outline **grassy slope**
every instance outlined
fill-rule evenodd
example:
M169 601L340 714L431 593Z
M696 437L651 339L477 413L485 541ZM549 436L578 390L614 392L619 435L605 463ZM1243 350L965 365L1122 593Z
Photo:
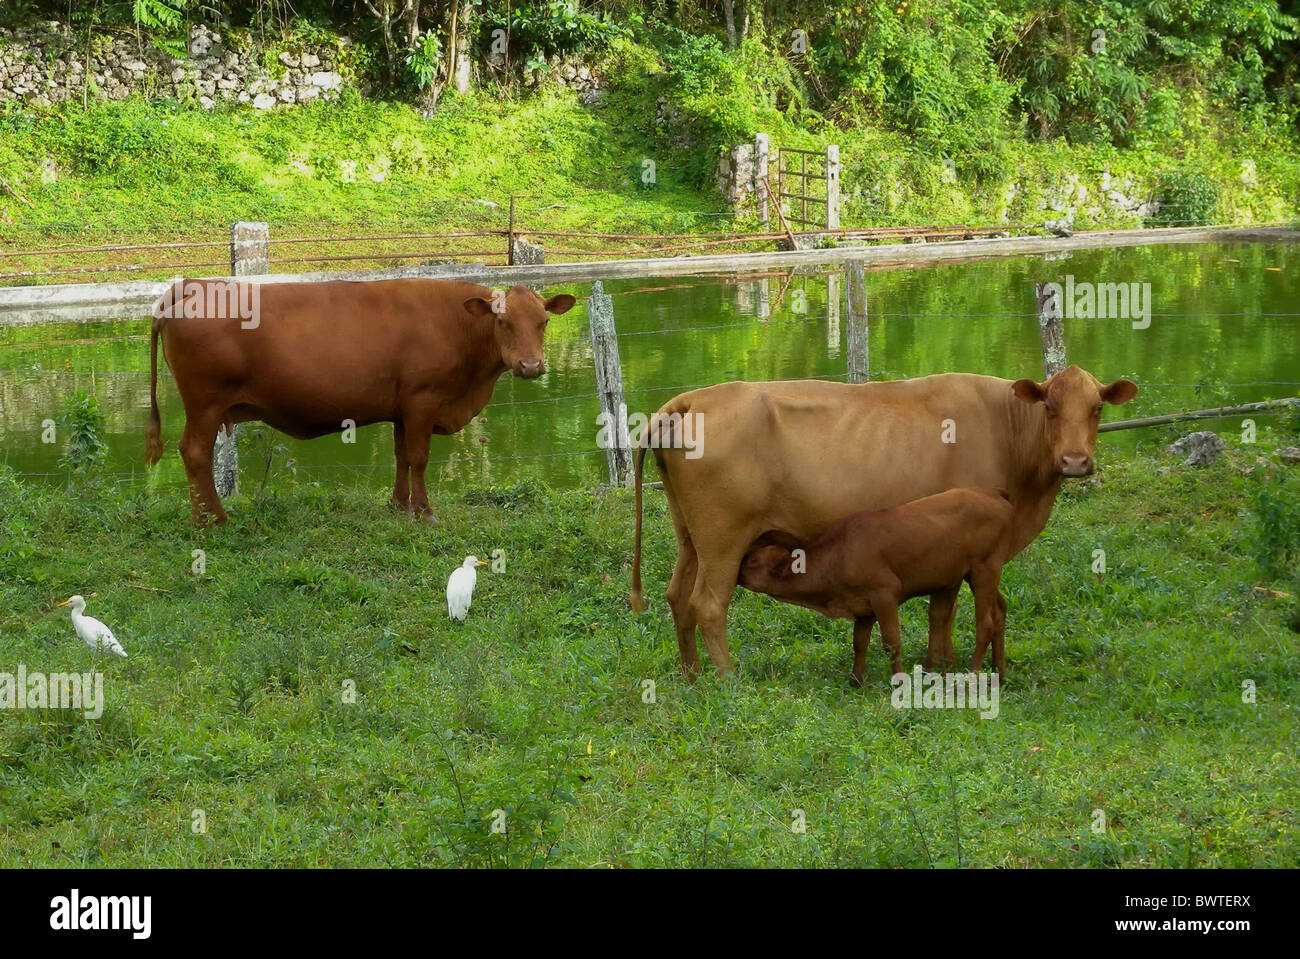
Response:
M0 864L408 865L555 862L574 865L1031 865L1296 866L1300 861L1295 785L1300 652L1282 607L1251 592L1259 577L1242 541L1257 448L1237 447L1210 469L1155 473L1163 458L1110 458L1099 480L1068 485L1046 533L1008 569L1010 676L997 721L965 711L897 711L890 707L884 653L873 648L864 689L848 688L849 625L741 592L732 610L732 647L743 667L738 683L683 683L662 592L673 547L661 494L649 493L647 571L652 610L638 619L626 607L631 521L629 495L535 487L439 492L437 529L389 513L375 489L296 485L237 503L226 529L190 532L181 490L70 496L0 478L0 669L71 669L85 662L62 610L47 614L50 598L98 590L89 610L114 626L132 657L107 666L107 713L100 722L33 712L0 714ZM483 574L468 623L453 626L442 611L444 578L465 554L506 550L506 572ZM903 624L908 668L922 656L925 604L908 604ZM959 615L958 654L971 650L969 596ZM1106 548L1109 573L1100 585L1089 569L1093 548ZM510 840L488 833L493 809L507 809ZM207 576L187 575L194 546L207 550ZM1094 809L1105 810L1110 829L1100 836L1089 829ZM1258 705L1242 704L1242 680L1258 684ZM792 810L807 812L807 834L791 832ZM657 704L642 702L642 680L657 682ZM207 834L191 832L193 810L205 810ZM340 701L347 679L356 681L357 703ZM129 583L172 589L168 594L129 590Z
M712 144L690 143L690 130L657 130L652 120L659 95L654 84L616 82L639 66L635 58L607 67L616 80L603 107L581 107L573 94L552 89L508 101L487 92L445 101L429 121L408 105L359 100L355 95L278 114L234 107L209 114L176 104L131 100L39 114L12 109L0 114L0 171L31 205L0 190L0 242L40 248L68 241L222 240L235 219L271 221L274 237L505 227L508 196L522 194L519 222L524 228L637 232L708 231L725 226L720 195L694 187ZM1163 172L1189 166L1206 172L1220 189L1217 222L1260 222L1293 218L1300 198L1300 163L1293 141L1280 132L1232 130L1230 124L1190 112L1186 122L1130 149L1009 139L1001 177L977 183L965 158L955 157L956 183L944 182L943 158L867 123L812 133L798 116L787 116L757 105L751 123L772 133L776 145L811 147L841 143L845 225L1042 221L1062 185L1075 175L1087 193L1069 198L1079 228L1142 225L1135 214L1120 214L1100 200L1106 172L1132 196L1148 197ZM641 160L648 156L657 163L658 184L650 190L640 185ZM178 251L177 262L201 262L224 253ZM157 253L113 258L112 262L157 262ZM36 258L4 261L5 267L39 268ZM496 240L475 240L458 249L496 248ZM302 247L297 255L340 253L340 249ZM591 247L591 241L547 242L548 247ZM43 182L42 169L51 160L57 172L54 182ZM493 211L475 200L499 203ZM424 243L432 253L446 245Z

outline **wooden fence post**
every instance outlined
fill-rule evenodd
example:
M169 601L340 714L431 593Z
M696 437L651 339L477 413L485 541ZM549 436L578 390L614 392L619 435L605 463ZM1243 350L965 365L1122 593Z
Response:
M509 202L509 219L507 243L507 265L515 265L515 195L511 195Z
M230 252L231 260L231 276L238 277L269 274L269 225L264 222L237 222L231 226ZM238 439L240 428L237 424L229 436L225 434L224 427L218 432L214 448L213 463L214 480L218 494L224 498L232 494L237 484L239 468L238 455Z
M756 205L758 220L763 226L768 224L770 215L767 191L765 187L768 174L769 150L769 136L763 132L755 135L754 146L753 178L752 189Z
M840 168L839 149L838 145L827 145L825 153L826 200L826 224L828 230L838 230L840 226L839 193Z
M848 263L846 269L847 305L847 382L852 383L863 383L869 380L868 327L868 318L864 264L859 259Z
M1055 284L1035 284L1037 316L1042 346L1045 378L1049 378L1064 369L1067 365L1059 287L1053 289Z
M620 359L611 297L603 292L603 283L596 281L592 286L587 307L599 402L606 421L609 440L606 450L610 483L614 486L630 486L631 472L630 440L627 434L627 418L624 400Z

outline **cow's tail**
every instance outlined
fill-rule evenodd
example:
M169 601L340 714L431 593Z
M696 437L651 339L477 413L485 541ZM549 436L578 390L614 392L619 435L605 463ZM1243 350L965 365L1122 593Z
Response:
M648 426L639 441L634 460L635 517L634 553L630 599L631 608L638 614L644 612L646 606L642 592L641 571L643 514L642 502L643 490L643 467L646 454L649 447L650 428Z
M161 420L158 406L156 389L157 377L158 341L167 318L173 314L182 294L182 281L178 281L167 288L154 306L151 330L151 378L150 389L151 411L146 430L146 440L145 461L147 466L152 467L161 459L163 452L161 433Z

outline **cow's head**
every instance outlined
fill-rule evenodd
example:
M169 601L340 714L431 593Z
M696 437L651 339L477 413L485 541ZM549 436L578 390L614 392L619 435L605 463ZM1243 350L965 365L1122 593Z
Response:
M505 291L494 291L491 300L476 296L466 300L463 305L471 316L492 317L494 341L500 353L501 362L517 376L526 379L536 379L546 371L542 350L544 333L548 322L548 313L563 314L573 307L576 298L567 294L556 295L544 301L534 292L525 286L517 285Z
M1028 378L1015 381L1012 385L1013 394L1027 403L1044 403L1048 441L1055 470L1065 477L1089 476L1095 469L1093 457L1103 403L1124 404L1138 394L1138 386L1126 379L1119 379L1107 385L1101 383L1087 371L1072 365L1040 384Z

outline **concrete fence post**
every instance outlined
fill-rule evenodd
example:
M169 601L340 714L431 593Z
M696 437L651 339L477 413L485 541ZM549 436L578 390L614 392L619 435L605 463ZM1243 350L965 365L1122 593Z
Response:
M237 222L231 226L231 276L263 275L269 273L269 225L264 222Z
M868 313L864 264L859 259L848 263L846 269L847 305L847 380L850 384L867 382L869 377L868 328Z
M269 274L269 225L264 222L237 222L231 226L230 252L232 276L238 277ZM240 428L236 425L229 436L225 434L224 427L218 431L213 458L214 481L219 495L224 498L232 494L237 486L239 468L238 453L238 439Z
M768 175L768 168L770 144L768 135L764 133L759 133L755 135L754 146L754 155L752 191L755 199L758 221L764 225L768 225L770 215L768 195L764 185Z
M837 272L827 273L827 292L826 296L827 312L827 343L828 351L834 352L839 350L841 326L841 275Z
M828 230L838 230L840 226L839 190L840 170L839 145L827 145L825 153L826 199L826 225Z
M612 486L630 486L632 459L629 438L627 434L627 413L624 399L621 369L611 296L604 293L602 282L593 283L587 306L598 396L606 428L603 432L609 439L606 449L609 479Z
M1052 284L1037 283L1035 287L1037 315L1039 329L1042 346L1045 378L1049 378L1067 367L1066 350L1063 330L1062 309L1058 289L1052 289Z

